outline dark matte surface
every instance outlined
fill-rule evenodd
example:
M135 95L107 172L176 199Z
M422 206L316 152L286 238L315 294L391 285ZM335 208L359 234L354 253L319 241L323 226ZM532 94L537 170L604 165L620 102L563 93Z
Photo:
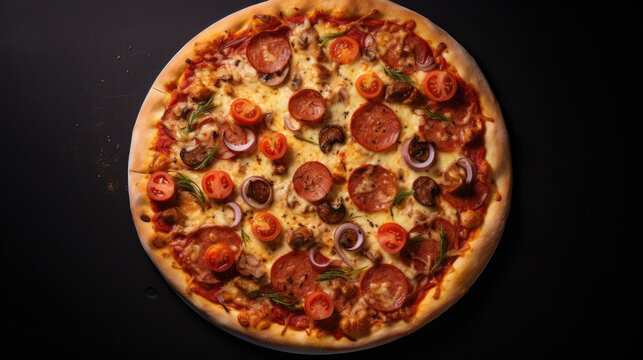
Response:
M178 49L201 30L222 17L252 3L245 1L161 1L150 4L140 1L74 2L4 2L0 5L1 45L3 196L4 207L0 270L2 277L2 354L20 357L36 351L89 358L123 356L214 358L220 356L288 357L233 338L199 317L167 286L140 246L129 212L126 182L129 144L136 115L153 80ZM398 1L441 25L475 57L499 100L509 128L515 175L514 198L506 231L493 258L468 294L439 318L416 333L388 345L349 356L395 358L401 354L424 358L529 357L546 354L573 355L620 352L633 345L635 331L622 331L623 324L641 323L640 298L632 297L626 273L633 270L633 239L629 235L635 212L624 207L636 193L626 182L605 182L633 175L622 153L633 153L631 118L615 116L619 107L637 107L632 94L619 90L618 74L627 60L618 61L600 85L592 80L615 49L601 22L607 14L585 14L577 9L565 13L555 4L485 1ZM619 102L605 107L605 92L619 91ZM607 163L613 170L606 176L597 167ZM623 33L631 31L636 22L623 22Z

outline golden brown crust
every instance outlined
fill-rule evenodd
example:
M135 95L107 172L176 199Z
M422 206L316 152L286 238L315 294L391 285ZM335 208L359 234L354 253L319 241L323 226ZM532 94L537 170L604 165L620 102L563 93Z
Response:
M261 345L286 351L314 353L354 351L387 343L418 329L435 318L466 293L489 260L501 237L509 209L512 181L508 136L499 106L486 80L472 57L448 34L421 15L386 0L335 0L322 2L306 0L277 0L261 3L239 11L219 21L202 32L185 45L168 64L156 80L141 109L134 129L129 162L130 203L134 221L141 241L145 250L164 277L190 305L207 319L230 333ZM227 31L234 32L243 28L254 14L289 15L317 10L345 17L361 16L375 8L388 19L397 22L413 19L417 25L414 31L420 36L428 40L434 49L441 41L447 45L444 55L447 61L456 68L462 79L472 84L479 91L482 114L494 120L487 123L485 138L487 158L494 172L490 175L499 196L492 195L485 219L477 237L469 242L471 248L456 260L440 286L440 295L437 300L433 298L434 288L421 302L416 313L410 320L393 322L373 329L369 334L354 341L343 338L338 340L331 336L319 339L300 331L288 331L286 336L281 334L283 328L275 323L265 331L242 327L238 322L234 309L229 314L221 307L199 296L187 293L187 277L182 271L172 266L173 259L152 246L155 235L151 223L140 220L140 213L152 214L145 187L149 165L151 160L151 152L147 150L156 135L156 127L170 95L164 94L166 84L177 79L186 66L185 59L190 57L195 42L212 38Z

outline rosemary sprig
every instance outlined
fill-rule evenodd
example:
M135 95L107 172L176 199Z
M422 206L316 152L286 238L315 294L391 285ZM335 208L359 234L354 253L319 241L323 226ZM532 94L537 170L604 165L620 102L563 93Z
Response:
M355 269L349 268L341 269L343 268L333 268L328 270L320 275L315 281L318 282L326 281L338 278L343 278L348 275L356 273L368 267L369 266L365 266L360 268Z
M428 116L432 119L437 120L445 121L449 122L450 125L454 125L454 122L450 119L446 117L438 111L436 110L429 110L428 108L424 107L420 109Z
M204 168L207 167L215 155L221 143L220 142L215 145L215 146L212 151L210 151L205 159L195 167L194 168L195 170L199 170Z
M317 40L319 46L323 46L329 41L336 38L344 35L345 33L345 31L342 32L332 33L325 35L321 37Z
M414 194L416 192L413 190L405 190L398 193L393 202L391 205L390 210L391 216L395 216L393 214L393 208L399 204L402 201L408 197Z
M318 145L317 143L311 140L297 134L294 134L293 136L298 139L302 141L303 141L307 142L311 144Z
M382 64L384 72L390 77L395 80L403 82L409 84L413 85L414 83L413 79L395 69L388 68L386 65Z
M278 304L280 304L286 306L290 308L294 307L297 304L294 302L288 302L283 299L282 295L279 294L275 292L264 292L257 289L258 290L252 290L246 293L249 296L266 297L270 299L272 301Z
M198 201L201 206L202 210L204 210L205 198L204 194L196 183L181 173L177 173L178 176L175 177L177 184L181 187L185 189L193 195Z
M241 234L241 238L245 244L246 243L249 241L249 237L248 236L244 231L242 227L240 234Z
M442 226L440 226L440 253L438 258L435 264L432 266L431 271L438 267L445 257L446 251L446 236L445 234Z
M188 122L187 126L182 129L183 134L186 135L191 131L191 127L195 119L201 115L208 112L216 106L213 104L214 94L209 99L198 103L197 109L193 111L189 118L188 117Z

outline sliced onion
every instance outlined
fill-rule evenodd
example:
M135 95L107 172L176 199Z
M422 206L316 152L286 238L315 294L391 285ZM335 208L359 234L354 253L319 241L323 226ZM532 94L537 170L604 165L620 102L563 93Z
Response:
M437 63L435 63L434 58L431 56L427 54L427 56L423 59L419 61L416 58L416 66L418 70L427 72L432 70L436 68L437 67Z
M293 118L286 114L285 116L284 114L284 126L290 130L293 131L297 131L301 129L301 123Z
M409 146L413 138L409 138L403 143L402 150L402 157L409 167L418 170L422 170L430 167L435 159L435 151L433 145L430 143L428 143L429 149L429 155L426 161L420 162L410 157Z
M235 214L235 218L233 223L230 227L236 227L241 221L243 217L243 213L241 207L235 202L229 202L224 205L224 206L228 206L233 210Z
M274 113L272 112L266 112L268 113L264 113L263 116L264 123L267 129L268 129L271 131L278 131L272 127L274 117Z
M357 250L363 244L364 236L363 230L355 224L351 223L344 223L338 227L335 231L334 236L334 246L337 253L340 258L348 265L352 267L354 264L346 255L343 250L343 246L342 246L340 241L345 233L348 231L355 231L358 236L356 243L352 247L345 249L350 251Z
M464 157L465 158L461 158L456 161L456 165L466 170L466 177L465 182L466 184L470 184L472 182L476 175L476 167L472 160L468 158Z
M328 258L327 257L325 262L321 263L316 261L315 256L319 247L319 243L310 248L309 253L309 258L312 264L317 267L320 268L324 268L330 265L331 261L332 260Z
M248 150L252 148L256 141L256 136L254 132L248 128L244 128L248 140L245 144L239 145L233 145L227 141L225 135L225 131L222 135L222 138L225 145L229 150L236 152L243 152Z
M273 193L272 187L268 181L264 177L258 176L252 176L246 179L242 185L241 192L242 197L247 204L256 209L261 209L265 208L271 204ZM253 199L248 195L248 187L252 181L260 181L265 183L269 186L270 190L269 196L267 201L263 204L259 203Z

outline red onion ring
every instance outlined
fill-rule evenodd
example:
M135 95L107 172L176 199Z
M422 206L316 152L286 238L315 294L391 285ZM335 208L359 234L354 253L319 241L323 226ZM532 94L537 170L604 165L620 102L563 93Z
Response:
M256 209L261 209L265 208L271 204L273 193L272 187L268 181L264 177L258 176L252 176L247 178L242 185L241 192L242 197L247 204ZM260 204L248 196L248 187L252 181L260 181L266 183L270 187L270 191L268 199L264 204Z
M284 115L284 126L290 130L294 132L300 130L302 126L300 122L294 119L293 119L288 115Z
M222 136L223 142L228 149L235 152L243 152L248 150L252 148L256 141L256 136L254 132L248 128L244 128L248 140L245 144L239 145L233 145L227 141L225 135L225 130Z
M461 158L456 161L456 165L466 170L466 177L465 182L466 184L470 184L472 182L476 175L476 167L472 160L468 158L464 157L465 158Z
M431 56L427 54L428 55L424 59L420 61L418 61L417 57L415 63L418 70L426 72L430 71L436 68L438 64L434 62L434 58Z
M344 252L340 241L343 236L346 232L351 230L356 232L358 236L356 243L350 248L345 249L351 251L358 249L363 244L364 236L363 230L357 225L352 223L344 223L337 228L334 233L334 246L337 253L340 258L348 265L352 267L354 266L354 263L348 258Z
M401 149L402 153L402 157L409 167L418 170L422 170L427 168L431 166L435 159L435 151L433 145L430 143L428 143L429 149L429 156L426 161L421 162L415 161L417 160L411 158L409 150L409 146L414 137L406 139Z
M326 258L326 260L324 263L320 263L315 260L315 254L316 254L319 247L319 244L315 245L309 249L309 258L312 264L316 267L323 269L329 266L331 262L331 259Z
M233 210L235 214L235 218L233 223L230 227L236 227L241 221L243 217L243 212L240 206L235 202L229 202L224 205L225 206L223 207L228 206Z

